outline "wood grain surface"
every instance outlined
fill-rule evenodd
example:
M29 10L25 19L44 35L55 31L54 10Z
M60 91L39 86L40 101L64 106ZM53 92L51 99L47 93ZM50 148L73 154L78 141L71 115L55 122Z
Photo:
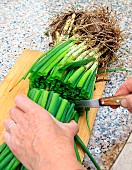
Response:
M10 107L14 105L14 97L18 94L26 94L28 89L28 79L24 81L21 81L16 87L11 90L12 88L25 73L30 67L33 63L33 62L43 53L38 51L27 49L25 50L24 50L12 68L9 72L5 79L4 79L0 85L0 144L2 144L4 140L3 139L2 134L5 129L4 128L4 124L3 126L4 119L9 117L9 111ZM86 124L85 113L80 117L79 122L79 133L78 133L80 137L87 146L88 142L88 141L90 137L90 133L89 132ZM96 91L95 89L93 98L98 98L102 97L102 93L104 89L105 85L105 81L100 82L96 83ZM96 116L98 109L96 108L92 109L90 109L89 115L89 119L91 130L93 126ZM79 148L81 159L83 159L84 155L83 151ZM100 78L104 77L105 79L107 76L107 74L104 74L100 76Z

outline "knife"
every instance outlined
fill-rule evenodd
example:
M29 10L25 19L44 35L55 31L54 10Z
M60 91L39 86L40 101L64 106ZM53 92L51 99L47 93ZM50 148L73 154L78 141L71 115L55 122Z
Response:
M117 96L107 97L97 99L89 100L78 100L74 101L76 109L77 108L97 108L101 106L120 106L121 104L122 99L124 99L128 94L126 95Z

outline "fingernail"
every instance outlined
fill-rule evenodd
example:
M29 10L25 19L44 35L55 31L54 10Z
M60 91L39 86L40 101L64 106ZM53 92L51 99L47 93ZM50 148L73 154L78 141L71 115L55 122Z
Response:
M124 106L122 107L127 108L127 100L124 98L121 102L121 106Z

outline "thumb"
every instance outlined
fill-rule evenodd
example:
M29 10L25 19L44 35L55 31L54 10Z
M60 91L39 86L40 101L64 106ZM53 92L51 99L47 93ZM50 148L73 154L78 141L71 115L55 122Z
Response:
M78 133L79 129L78 124L73 120L71 120L70 123L67 124L67 125L74 136Z
M127 110L132 113L132 95L129 95L125 97L121 102L122 107L127 108L125 109L129 109Z

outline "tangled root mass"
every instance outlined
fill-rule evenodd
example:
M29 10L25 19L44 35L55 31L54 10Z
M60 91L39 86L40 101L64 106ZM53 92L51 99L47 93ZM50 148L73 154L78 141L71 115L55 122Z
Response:
M117 57L114 53L119 49L121 42L123 38L122 33L113 16L108 10L109 9L102 7L104 8L97 8L91 11L79 10L80 11L73 10L68 12L62 13L54 19L50 26L50 33L54 41L56 38L56 31L61 35L67 35L67 33L69 37L75 36L75 35L80 37L81 41L83 41L87 39L87 45L91 48L98 45L101 49L106 48L108 49L106 53L100 57L100 67L104 67L109 62L114 62ZM70 32L68 34L64 29L65 25L67 21L71 18L74 13L75 15L74 21L72 24L72 28Z

